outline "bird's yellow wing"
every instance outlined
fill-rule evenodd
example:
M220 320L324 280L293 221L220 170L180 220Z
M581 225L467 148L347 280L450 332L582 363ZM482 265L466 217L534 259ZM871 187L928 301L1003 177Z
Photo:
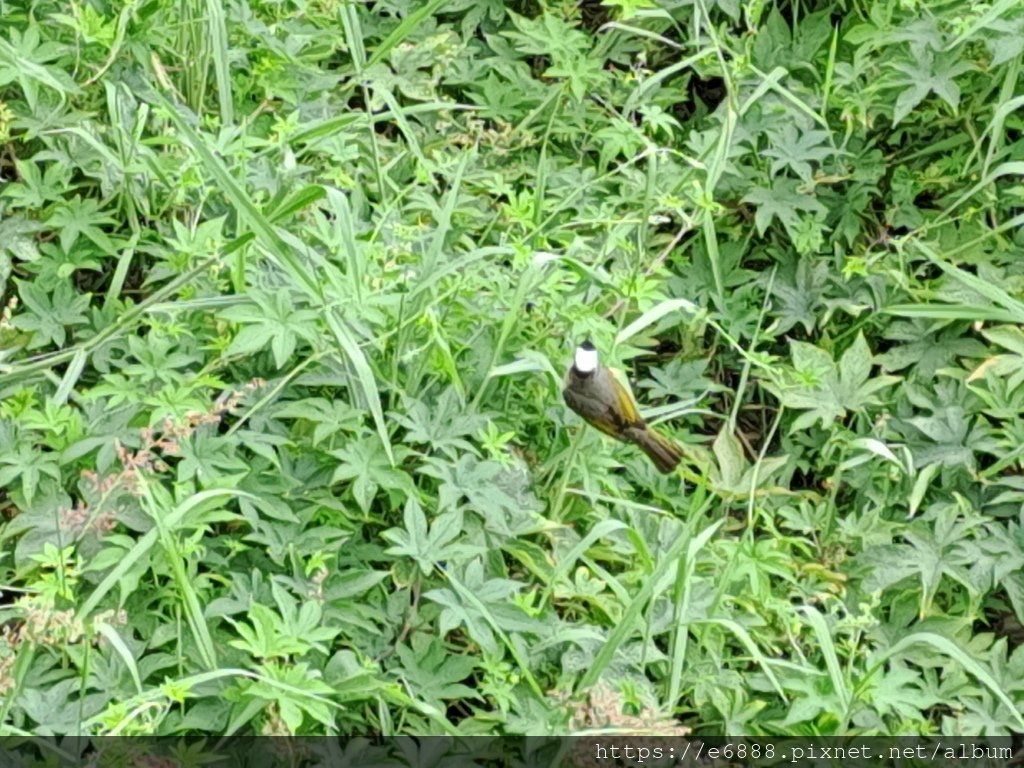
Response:
M618 406L618 410L627 424L634 424L643 422L637 406L636 400L632 392L627 378L623 372L618 369L609 367L608 369L619 386L617 393L619 399Z

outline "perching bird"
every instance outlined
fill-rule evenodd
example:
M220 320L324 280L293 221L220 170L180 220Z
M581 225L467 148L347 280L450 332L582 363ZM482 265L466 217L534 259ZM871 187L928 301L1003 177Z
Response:
M563 393L566 404L592 426L621 441L635 444L648 456L660 472L668 474L674 471L681 459L681 452L673 442L650 427L640 415L636 403L627 387L622 384L611 370L599 363L598 352L590 341L584 341L576 350L572 365L565 375Z

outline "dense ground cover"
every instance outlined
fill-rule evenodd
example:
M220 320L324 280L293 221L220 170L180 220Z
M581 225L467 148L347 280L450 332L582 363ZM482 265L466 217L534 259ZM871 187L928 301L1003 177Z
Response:
M7 733L558 733L584 728L739 734L1006 733L1024 730L1024 340L1023 9L1019 2L632 0L589 2L92 1L0 0L0 584L0 731ZM687 448L681 472L662 477L637 450L583 428L559 395L573 346L586 337L627 374L646 413Z

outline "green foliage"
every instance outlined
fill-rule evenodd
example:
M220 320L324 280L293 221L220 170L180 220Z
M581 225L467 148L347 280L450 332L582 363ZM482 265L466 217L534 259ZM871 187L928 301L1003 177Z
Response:
M1022 77L1024 10L1016 4L652 2L561 3L431 2L0 2L0 583L0 733L563 734L587 728L741 734L1003 734L1024 730L1024 333ZM585 428L563 405L559 387L574 344L588 337L632 380L645 414L686 448L679 475L660 476L638 451Z

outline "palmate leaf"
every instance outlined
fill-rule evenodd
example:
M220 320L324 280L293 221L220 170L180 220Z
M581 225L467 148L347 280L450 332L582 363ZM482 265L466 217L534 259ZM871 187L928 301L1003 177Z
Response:
M438 497L440 509L450 509L460 504L464 498L468 509L483 519L488 530L509 537L516 533L534 529L535 515L543 506L527 485L523 485L523 473L494 461L483 461L470 454L465 454L455 463L430 458L423 465L421 472L440 481Z
M403 440L404 444L421 446L425 454L441 453L451 458L474 450L469 438L478 433L488 421L490 414L468 412L454 387L448 387L431 402L416 398L403 397L404 412L394 412L388 415L407 430Z
M71 200L67 200L56 208L46 222L48 226L59 231L61 247L66 251L70 251L80 236L84 236L96 244L105 253L113 253L117 248L99 225L113 226L117 220L102 210L94 199L83 199L77 195Z
M438 627L439 632L443 635L461 626L477 644L488 654L497 653L500 648L494 631L517 631L538 630L541 625L527 616L512 600L512 596L521 591L525 584L510 579L486 577L481 559L475 558L463 569L452 567L452 578L458 582L459 586L434 589L424 593L424 597L442 606Z
M590 37L555 13L545 12L536 18L519 16L509 10L508 14L518 30L503 33L520 53L548 57L551 63L544 73L545 78L564 78L575 99L582 100L587 93L600 88L610 78L602 58L590 52L593 44Z
M774 219L778 219L790 232L800 224L800 212L824 215L828 212L825 206L813 196L799 192L800 181L783 177L777 177L771 182L771 187L757 186L744 196L743 201L756 206L755 223L759 234L763 235Z
M407 473L393 466L384 446L376 437L367 435L361 439L352 439L343 447L329 453L341 461L332 475L332 483L343 481L351 481L351 491L357 503L364 512L368 512L378 492L381 488L398 492L404 497L413 495L415 491L411 478ZM408 454L408 449L398 446L395 451L395 456L401 460Z
M281 663L271 662L263 665L261 669L263 675L255 681L240 684L241 696L247 699L257 699L275 703L282 719L293 735L302 727L304 715L308 715L329 729L334 729L334 704L325 697L334 691L323 681L319 672L308 663Z
M3 190L3 197L12 201L11 208L41 209L49 202L61 200L64 188L68 186L72 173L68 166L58 163L50 163L45 165L41 171L38 162L27 160L15 160L18 181L9 182Z
M788 168L807 184L812 181L813 168L826 158L834 154L834 150L827 144L830 135L827 131L809 130L799 132L794 122L785 122L781 128L771 133L772 141L771 145L763 150L761 154L774 159L771 166L771 175L776 176L781 171Z
M778 395L783 405L808 412L795 419L791 431L803 429L819 420L824 428L847 413L877 404L877 392L899 381L895 376L871 376L872 356L862 333L858 335L852 345L842 355L837 365L825 351L805 342L794 341L790 343L794 372L791 383L778 389Z
M627 158L632 157L642 151L645 141L644 136L636 127L624 120L618 120L597 131L592 139L599 148L599 167L604 170L612 161L621 156Z
M19 487L27 505L31 505L40 487L47 477L59 482L61 476L59 463L53 457L53 453L41 453L23 439L20 444L11 446L0 455L0 487ZM14 486L14 480L20 480L19 486Z
M1018 696L1024 692L1024 645L1018 645L1011 650L1008 637L1000 637L993 643L989 653L989 659L993 677L1001 689L1013 696Z
M1005 590L1018 622L1024 625L1024 516L1017 520L1008 522L1005 528L1000 524L986 524L986 535L978 538L978 547L983 552L977 563L971 569L984 571L985 586ZM1017 650L1024 649L1021 645Z
M869 688L860 694L869 699L875 709L884 714L892 714L912 722L924 720L923 712L938 703L938 699L923 685L922 672L908 667L903 661L893 660L885 671L871 679Z
M202 484L228 484L229 480L240 480L246 476L251 468L249 463L238 454L236 442L205 432L198 432L179 442L178 446L182 459L176 467L180 481L195 478Z
M450 565L463 562L469 557L480 553L479 549L463 543L453 543L463 532L464 514L458 509L448 511L435 518L429 526L421 505L414 497L410 497L406 503L404 514L404 528L392 528L382 534L383 538L395 545L386 550L387 554L398 557L409 557L416 561L423 575L429 575L435 566Z
M280 288L274 295L255 289L249 291L249 300L242 300L219 312L221 317L242 326L226 352L231 355L249 355L269 346L272 352L276 366L281 369L288 363L300 338L313 345L318 338L314 327L320 313L308 308L299 308L295 296L285 288Z
M863 589L868 592L885 590L918 573L916 566L910 559L913 549L903 544L882 544L868 547L854 558L852 564L852 571L863 576Z
M290 636L284 630L282 621L270 607L256 603L249 608L249 623L235 620L229 617L224 617L235 629L240 639L231 640L228 644L260 659L301 655L309 651L309 645L301 639Z
M64 53L66 47L54 40L41 41L40 26L33 20L20 31L14 24L0 41L0 87L15 81L21 86L29 102L33 104L37 101L38 85L52 89L64 97L77 94L81 92L71 76L61 68L48 65Z
M588 50L592 44L589 37L573 25L554 13L546 12L535 18L531 18L508 11L509 16L518 31L506 31L502 35L510 40L518 51L524 54L550 56L552 61L559 62L569 61Z
M506 119L526 113L524 108L533 105L534 101L527 90L498 76L494 71L490 71L485 78L471 88L474 101L482 107L480 114L483 119L493 119L497 118Z
M418 697L425 699L438 708L442 708L442 700L465 698L477 698L478 694L465 683L479 663L475 657L453 654L439 638L417 634L412 636L411 647L404 644L397 646L396 651L401 663L398 673L406 679Z
M979 340L963 336L958 329L949 329L933 334L929 323L919 319L908 321L896 321L885 331L885 338L905 342L891 347L876 358L882 369L887 372L901 371L913 365L917 375L925 379L933 377L937 370L950 364L958 357L982 359L987 355L986 347Z
M933 505L901 533L906 542L869 548L855 558L858 570L864 574L863 588L868 591L883 590L909 578L917 579L921 589L917 610L922 618L932 612L932 603L945 579L961 585L969 594L976 596L989 586L991 569L977 567L987 556L975 539L984 532L979 518L966 519L960 515L955 503L941 506Z
M1020 733L1020 722L1008 714L1005 704L996 700L988 691L982 691L977 698L963 698L964 711L958 714L954 731L962 733L976 733L985 736L1008 736Z
M819 308L827 295L829 279L829 267L823 260L801 257L791 274L781 275L777 278L773 286L773 291L778 300L776 311L779 317L775 332L782 335L799 323L808 334L812 333L818 323L825 321Z
M980 557L982 553L972 539L970 525L961 521L951 522L946 531L936 531L931 525L909 530L904 534L911 547L904 555L912 559L921 582L922 592L920 604L920 616L928 615L943 578L949 578L966 588L969 594L979 595L981 585L975 584L969 569Z
M34 732L39 735L64 735L79 732L83 717L95 715L106 704L107 694L78 695L82 688L75 679L63 679L28 688L19 696L21 709L36 723Z
M358 409L343 400L314 397L284 403L273 412L275 417L282 419L301 419L313 424L312 446L316 446L329 437L334 437L338 440L350 438L360 432L365 415Z
M909 418L907 422L915 427L928 438L928 442L915 441L915 459L917 464L924 465L939 463L946 467L964 466L972 470L975 464L973 451L967 440L969 425L965 415L964 409L953 407L945 410L937 411L931 415Z
M86 313L90 302L90 295L76 292L68 281L61 281L51 293L39 284L27 281L14 280L18 286L20 298L28 311L19 314L10 320L10 326L32 332L32 337L27 349L33 349L51 344L61 348L67 340L67 327L85 325L88 321Z
M293 638L299 639L310 648L326 653L328 648L325 644L332 640L341 630L337 627L324 624L322 607L317 600L310 598L304 599L301 604L279 581L273 581L271 587L281 617L280 630Z
M835 689L827 675L806 675L800 678L792 677L786 680L786 687L792 696L792 701L781 724L787 726L812 722L823 713L840 711L843 709L839 692Z
M986 44L992 57L990 67L995 67L1020 55L1024 50L1024 14L1014 19L1001 19L992 23L989 28L996 33L986 38Z
M27 498L19 514L0 528L0 551L13 552L13 563L17 569L34 568L35 556L43 552L48 545L61 547L66 545L68 538L67 530L62 530L60 510L73 507L72 499L55 483L46 482L41 493L33 493L31 501ZM0 421L0 440L7 436Z
M893 85L904 87L897 99L893 111L893 126L897 125L919 105L929 94L933 92L941 98L956 112L960 98L960 88L955 81L956 77L972 69L971 65L958 59L956 55L946 51L938 56L926 48L921 48L914 61L890 64L891 68L901 74L894 79Z

